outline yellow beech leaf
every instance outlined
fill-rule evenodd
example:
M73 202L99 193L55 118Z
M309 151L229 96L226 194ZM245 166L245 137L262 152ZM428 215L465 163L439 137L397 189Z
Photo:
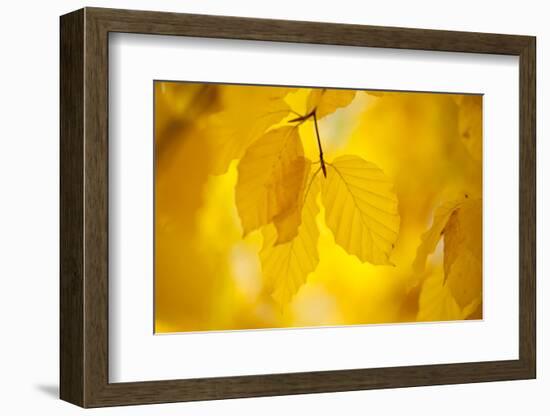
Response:
M290 203L286 205L287 209L279 213L273 218L273 222L277 231L277 239L275 244L279 244L287 242L293 239L298 233L298 229L302 219L302 211L305 193L309 191L307 183L311 167L311 162L306 158L300 157L291 162L289 169L284 170L285 177L281 178L276 185L278 188L274 195L285 195L281 199L286 202L290 197ZM281 207L284 203L280 202Z
M207 122L211 146L214 150L212 156L212 174L224 174L232 160L241 158L250 144L264 133L267 129L283 120L290 112L290 108L284 99L291 89L278 87L250 88L239 86L231 86L224 89L224 96L222 100L223 110L212 115Z
M458 304L463 308L472 304L476 305L481 302L482 284L482 203L480 199L467 199L451 215L444 231L444 259L445 281Z
M449 274L446 279L446 285L461 308L465 308L473 305L477 306L481 302L482 284L482 264L479 258L478 258L469 251L465 249L457 258L454 262Z
M377 166L356 156L347 155L339 157L332 163L328 164L327 177L324 183L322 193L327 225L332 231L336 242L348 253L356 256L363 262L369 262L376 265L392 265L389 258L398 234L400 222L397 197L393 191L393 184Z
M353 100L356 94L356 90L329 89L320 88L316 89L312 89L307 102L307 110L306 114L308 114L315 110L317 119L320 119L332 113L338 109L349 105Z
M422 242L417 251L414 267L417 271L423 270L427 256L434 251L441 238L444 238L444 263L443 284L452 296L460 308L468 314L475 312L481 304L482 282L482 200L465 197L465 199L444 203L436 210L432 227L422 236Z
M419 308L417 316L417 321L441 321L452 320L475 319L481 319L482 310L481 297L477 298L465 307L462 307L455 297L449 285L443 283L443 273L434 273L425 279L422 286L419 297Z
M436 321L459 320L464 319L465 317L459 306L447 287L443 282L443 277L441 273L434 273L426 278L423 283L420 293L419 300L419 309L417 317L417 321Z
M413 267L416 272L421 272L424 270L427 257L434 251L440 240L445 227L450 217L462 201L460 200L443 203L435 210L433 222L431 228L422 235L421 239L421 243L418 247L416 257L413 264Z
M305 169L305 163L296 162L297 159L303 159L303 149L297 127L293 126L270 130L248 148L238 165L238 178L235 190L236 204L243 228L244 237L251 232L272 221L274 217L291 209L296 202L297 195L293 191L301 182L297 184L292 180L298 168ZM286 187L286 181L291 182L291 187Z
M263 228L263 246L260 252L260 260L263 274L267 288L277 303L284 305L288 303L299 289L306 281L308 275L315 270L319 262L319 256L317 247L319 232L316 222L316 217L319 211L317 203L317 197L320 187L317 172L310 173L308 181L309 185L304 196L305 200L301 213L301 222L297 234L291 241L276 245L277 233L275 227L271 224Z

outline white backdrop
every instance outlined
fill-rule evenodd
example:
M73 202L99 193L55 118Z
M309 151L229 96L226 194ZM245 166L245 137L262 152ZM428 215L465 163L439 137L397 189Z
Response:
M495 414L547 414L550 406L546 393L550 387L550 366L543 353L549 333L541 331L549 311L542 301L550 298L543 276L546 268L542 248L550 230L539 214L549 208L547 195L542 193L549 171L541 166L550 162L550 156L543 124L544 104L550 96L550 79L544 76L546 60L550 54L550 34L543 2L531 1L515 2L508 6L502 1L462 1L451 8L438 1L394 2L371 3L343 0L325 3L287 0L260 2L233 0L222 3L214 0L190 1L78 1L59 0L48 2L15 2L4 5L1 17L2 43L1 138L5 145L0 153L1 187L3 194L0 219L0 275L5 283L1 293L0 308L4 332L0 346L1 392L0 410L6 414L40 413L62 415L79 414L81 410L56 399L58 380L58 145L58 16L84 5L294 19L509 33L538 35L538 154L539 266L538 270L539 352L539 380L390 390L163 405L88 411L89 414L194 414L332 414L336 413L357 414L369 413L434 415Z

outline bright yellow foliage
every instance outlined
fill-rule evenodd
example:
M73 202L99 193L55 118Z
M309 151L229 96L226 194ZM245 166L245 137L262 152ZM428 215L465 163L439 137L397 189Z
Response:
M271 222L273 218L290 210L296 203L296 192L298 192L303 180L305 164L296 161L303 158L304 152L297 127L282 127L277 129L269 131L249 147L239 164L239 178L235 191L235 199L245 235Z
M442 237L444 244L443 250L444 254L443 266L444 270L442 285L446 287L461 310L467 307L475 308L481 303L482 275L482 203L480 199L473 199L466 196L463 199L445 203L436 210L432 227L422 236L422 244L419 246L414 266L417 271L423 270L427 258L435 249Z
M312 186L318 187L317 176L320 171L325 175L326 170L324 158L319 160L320 167L310 176L310 161L303 157L303 150L297 125L273 129L250 145L238 165L239 176L236 188L236 204L242 224L244 236L265 225L273 223L276 231L274 239L268 231L264 233L264 243L262 259L263 271L274 299L283 306L289 302L318 263L316 243L317 227L307 213L318 210L307 209ZM336 242L350 254L355 255L362 261L378 265L393 265L388 259L398 235L399 225L399 215L397 209L397 198L392 190L393 184L378 167L355 156L341 156L328 165L331 169L322 185L327 225L333 230ZM311 114L321 118L350 103L356 95L356 91L319 89L311 91L308 97L306 122Z
M414 267L417 272L421 272L424 270L426 259L435 249L444 233L450 218L455 212L462 202L462 200L457 200L453 201L447 202L438 207L435 212L432 226L427 232L422 235L422 242L418 248L416 258L414 262Z
M234 86L229 86L222 89L220 99L223 110L212 115L207 121L206 126L212 146L216 151L212 156L212 174L222 174L226 172L230 162L235 159L241 158L249 145L269 128L289 115L290 108L283 99L292 90L287 88L266 87L259 89L254 87Z
M425 279L419 298L419 310L418 319L421 321L440 321L464 319L461 309L452 295L447 285L443 284L443 276L439 273L435 273Z
M482 271L482 204L480 199L468 199L461 204L450 217L444 232L444 261L445 281L460 307L464 308L472 304L478 305L481 301Z
M310 176L311 163L307 158L299 157L291 163L290 168L286 170L287 174L276 183L280 189L276 192L285 195L284 199L291 197L291 202L286 209L277 214L273 219L273 223L277 231L277 239L275 244L281 244L292 240L298 233L298 229L302 221L302 211L305 195L309 190L308 183L308 179L312 180Z
M397 209L398 201L393 189L393 184L377 166L356 156L341 156L328 165L327 179L324 183L322 192L326 215L325 219L328 227L332 230L336 242L350 254L357 256L361 261L379 265L392 265L389 257L398 236L400 218Z
M482 315L482 96L470 95L251 86L169 82L156 82L155 95L155 332L170 332L309 326L480 319ZM320 167L325 162L327 177Z
M264 244L260 253L260 257L264 278L267 284L267 289L280 305L286 305L305 282L308 275L315 270L319 262L319 256L317 246L319 232L316 223L316 217L319 211L317 203L317 196L319 192L319 178L312 173L309 177L311 184L307 191L301 212L301 222L297 234L291 241L281 244L276 244L277 234L274 226L268 226L263 229Z

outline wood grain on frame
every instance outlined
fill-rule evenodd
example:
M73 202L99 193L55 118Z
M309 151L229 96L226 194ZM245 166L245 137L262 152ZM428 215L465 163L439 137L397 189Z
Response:
M536 226L535 155L536 100L535 75L536 50L534 37L524 36L351 25L138 11L86 8L61 17L61 80L60 103L61 108L60 249L60 395L62 399L83 407L92 407L341 391L535 378L536 372L535 263ZM520 211L519 330L519 360L281 374L125 383L109 383L108 376L108 47L108 32L116 32L269 41L458 52L515 55L520 57L520 190Z

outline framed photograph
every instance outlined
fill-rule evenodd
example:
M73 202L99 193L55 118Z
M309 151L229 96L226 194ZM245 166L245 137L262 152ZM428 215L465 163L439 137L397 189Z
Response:
M526 379L536 377L535 288L535 158L535 37L91 8L61 16L61 213L60 398L83 407L93 407Z

